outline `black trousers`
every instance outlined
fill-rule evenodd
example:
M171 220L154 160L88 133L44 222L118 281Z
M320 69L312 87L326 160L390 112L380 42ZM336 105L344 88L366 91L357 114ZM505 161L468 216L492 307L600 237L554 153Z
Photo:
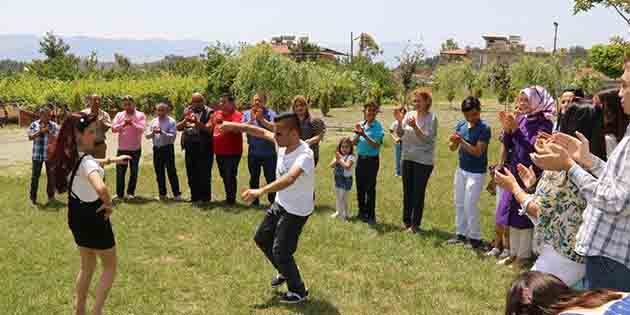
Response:
M32 171L30 191L30 199L36 202L40 176L42 168L45 164L47 179L47 195L49 199L53 198L55 194L54 176L53 176L49 162L50 161L42 161L32 160Z
M129 183L127 189L127 195L135 195L136 188L139 169L139 165L141 154L141 150L130 151L122 150L118 150L117 153L118 156L123 155L128 155L132 157L131 161L127 164L116 164L116 191L118 197L125 197L125 177L129 165L130 171Z
M188 183L191 193L191 202L207 202L211 200L211 175L213 159L213 155L212 150L205 146L193 143L188 145L185 150L185 159Z
M402 160L403 198L403 221L405 225L410 226L420 227L422 220L427 185L433 169L433 165L426 165L406 160Z
M159 193L160 196L167 196L166 178L166 174L168 174L168 178L174 195L176 197L181 195L180 187L175 164L175 149L173 144L153 148L153 156L154 168L158 185Z
M300 275L300 273L293 256L296 251L300 235L309 216L304 217L291 214L276 203L274 203L267 212L263 220L257 229L254 238L255 242L278 272L287 280L288 290L301 295L305 293L305 286Z
M223 179L224 186L226 198L226 203L235 203L236 199L237 189L237 183L238 167L241 159L241 155L217 155L216 157L217 163L221 178Z
M277 155L272 156L268 157L248 156L248 167L250 175L250 188L255 189L260 187L260 181L261 169L263 170L265 178L267 183L270 183L276 180L276 171ZM273 204L275 200L275 193L268 193L268 200L270 204ZM253 202L254 206L260 204L258 199Z
M376 197L376 186L380 160L378 156L375 157L359 156L357 161L356 172L356 184L359 210L358 217L369 221L376 219L375 215Z

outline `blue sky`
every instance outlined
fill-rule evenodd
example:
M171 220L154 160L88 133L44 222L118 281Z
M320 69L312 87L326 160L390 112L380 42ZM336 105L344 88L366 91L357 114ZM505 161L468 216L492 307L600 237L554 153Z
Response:
M18 0L0 0L0 34L42 34L48 30L64 35L83 35L114 38L152 38L218 40L235 43L239 41L256 42L281 33L306 34L316 41L337 47L347 42L351 31L371 33L380 43L422 39L429 52L436 52L441 42L453 36L461 45L482 45L481 34L486 33L520 34L530 50L539 45L551 50L553 43L553 21L559 22L559 46L564 47L578 44L588 47L595 43L605 42L613 35L628 36L628 28L613 10L601 8L576 16L572 14L572 0L467 0L461 1L377 0L367 1L345 0L293 1L283 0L260 1L244 0L210 1L179 0L175 1L121 0L95 1L62 0L50 1Z

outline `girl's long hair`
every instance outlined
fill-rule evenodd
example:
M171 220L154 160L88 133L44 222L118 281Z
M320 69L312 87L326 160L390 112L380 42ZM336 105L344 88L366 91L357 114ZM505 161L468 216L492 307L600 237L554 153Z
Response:
M350 137L345 137L341 138L338 144L336 152L337 152L343 155L342 151L341 153L341 148L344 143L345 143L349 144L350 148L350 150L349 154L352 155L353 153L353 145L352 141Z
M68 178L79 159L78 152L77 133L83 133L86 128L96 119L96 116L83 113L71 113L64 121L61 127L51 159L54 172L56 190L60 193L66 192L68 188Z
M556 315L564 311L574 308L578 308L593 309L623 297L620 293L609 290L579 291L569 288L566 284L556 277L550 274L534 271L524 273L515 280L507 294L505 315Z
M619 89L611 89L600 92L597 95L602 104L604 115L609 121L604 123L604 134L613 134L619 143L624 136L629 123L629 117L624 113L619 95Z

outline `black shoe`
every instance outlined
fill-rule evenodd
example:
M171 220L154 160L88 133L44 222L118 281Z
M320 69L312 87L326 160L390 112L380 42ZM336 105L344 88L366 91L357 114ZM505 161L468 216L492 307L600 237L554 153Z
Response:
M306 289L304 294L300 294L291 292L287 292L280 297L280 301L281 303L290 304L295 304L303 302L307 299L308 295L308 289Z
M470 238L468 245L467 243L466 248L476 250L481 249L483 245L483 243L481 240L471 239Z
M465 236L461 235L456 235L456 237L450 239L445 242L446 245L461 245L466 243L467 242L467 238Z
M374 219L368 219L366 220L368 225L371 226L375 226L376 224L376 220Z
M285 278L281 275L277 275L271 282L271 286L274 290L275 289L281 286L286 282L286 278Z

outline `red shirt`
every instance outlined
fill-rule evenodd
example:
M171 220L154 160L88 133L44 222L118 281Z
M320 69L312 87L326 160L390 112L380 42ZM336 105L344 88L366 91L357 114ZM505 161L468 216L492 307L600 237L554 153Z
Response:
M242 133L221 133L218 128L214 128L213 137L213 147L215 155L241 155L243 150L243 138ZM223 121L240 123L242 118L242 113L238 111L235 111L230 114L227 114L223 111L216 111L213 117L216 126Z

